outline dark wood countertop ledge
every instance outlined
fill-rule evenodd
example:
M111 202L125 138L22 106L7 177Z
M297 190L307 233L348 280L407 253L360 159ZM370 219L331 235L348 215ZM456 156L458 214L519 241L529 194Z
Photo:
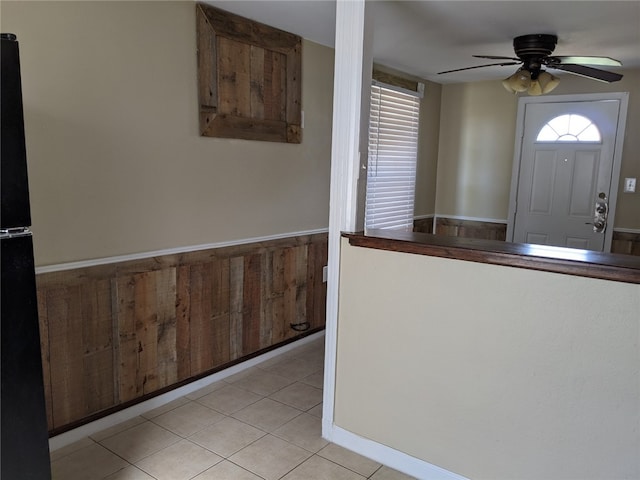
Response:
M640 284L640 257L542 245L522 244L499 241L462 238L394 230L372 230L367 232L343 233L351 245L370 248L454 259L544 271L586 277L630 283Z

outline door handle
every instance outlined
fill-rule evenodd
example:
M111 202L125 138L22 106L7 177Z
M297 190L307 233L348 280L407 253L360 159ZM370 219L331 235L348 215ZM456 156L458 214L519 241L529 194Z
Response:
M594 222L586 222L586 224L593 225L593 231L596 233L602 233L606 229L608 213L608 200L606 195L604 192L600 192L598 196L599 200L595 201L594 216Z
M606 222L600 220L596 220L593 222L585 222L586 225L593 225L593 228L594 232L599 233L603 232L606 226Z

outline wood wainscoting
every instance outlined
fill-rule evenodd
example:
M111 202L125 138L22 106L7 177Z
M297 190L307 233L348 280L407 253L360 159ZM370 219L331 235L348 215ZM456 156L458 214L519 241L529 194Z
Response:
M420 233L433 233L433 224L435 223L435 234L437 235L488 240L506 240L506 234L507 224L505 223L477 220L461 219L445 217L436 217L434 222L433 217L414 219L414 224L413 231ZM614 230L612 240L611 253L640 256L640 231L618 231Z
M640 256L640 231L635 232L631 231L615 231L614 229L612 240L611 253L617 253L638 256Z
M434 220L432 216L429 217L415 218L413 224L413 232L427 233L429 234L433 233L433 226Z
M493 222L487 221L463 219L436 216L434 223L433 218L418 219L414 220L414 232L427 233L434 233L438 235L450 236L468 238L475 238L489 240L506 240L506 223ZM433 232L433 225L435 222L435 232Z
M454 218L440 217L436 217L436 235L445 235L449 237L478 238L485 240L505 240L507 237L507 224L503 223L474 220L467 220Z
M504 241L506 237L507 224L495 222L459 219L443 217L436 217L435 234L440 235L453 236L457 237L482 239L489 240L500 240Z
M209 374L291 340L323 328L325 323L326 285L323 281L323 268L327 263L327 235L323 233L267 241L47 273L37 274L38 301L48 422L51 435L59 433Z

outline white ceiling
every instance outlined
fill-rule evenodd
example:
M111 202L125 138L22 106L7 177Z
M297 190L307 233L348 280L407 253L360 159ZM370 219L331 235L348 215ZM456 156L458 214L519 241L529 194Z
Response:
M378 63L440 83L468 82L504 78L514 72L517 66L490 67L443 75L436 75L440 71L485 64L494 61L472 58L473 54L514 56L512 40L515 36L537 33L557 34L559 40L553 55L581 55L610 56L623 62L624 68L640 68L640 0L610 1L586 1L566 0L562 1L526 0L507 1L411 0L375 0L367 2L367 8L372 8L374 60ZM323 45L333 46L335 34L335 0L208 0L211 5L296 34ZM554 74L563 75L555 69Z

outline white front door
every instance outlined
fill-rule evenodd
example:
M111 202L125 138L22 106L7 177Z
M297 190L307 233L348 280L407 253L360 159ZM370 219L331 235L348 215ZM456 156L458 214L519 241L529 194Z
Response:
M525 104L523 132L516 178L515 204L511 206L510 227L513 242L541 244L602 251L610 245L618 179L614 177L614 152L622 146L615 143L623 138L617 135L621 108L621 99L533 103Z

